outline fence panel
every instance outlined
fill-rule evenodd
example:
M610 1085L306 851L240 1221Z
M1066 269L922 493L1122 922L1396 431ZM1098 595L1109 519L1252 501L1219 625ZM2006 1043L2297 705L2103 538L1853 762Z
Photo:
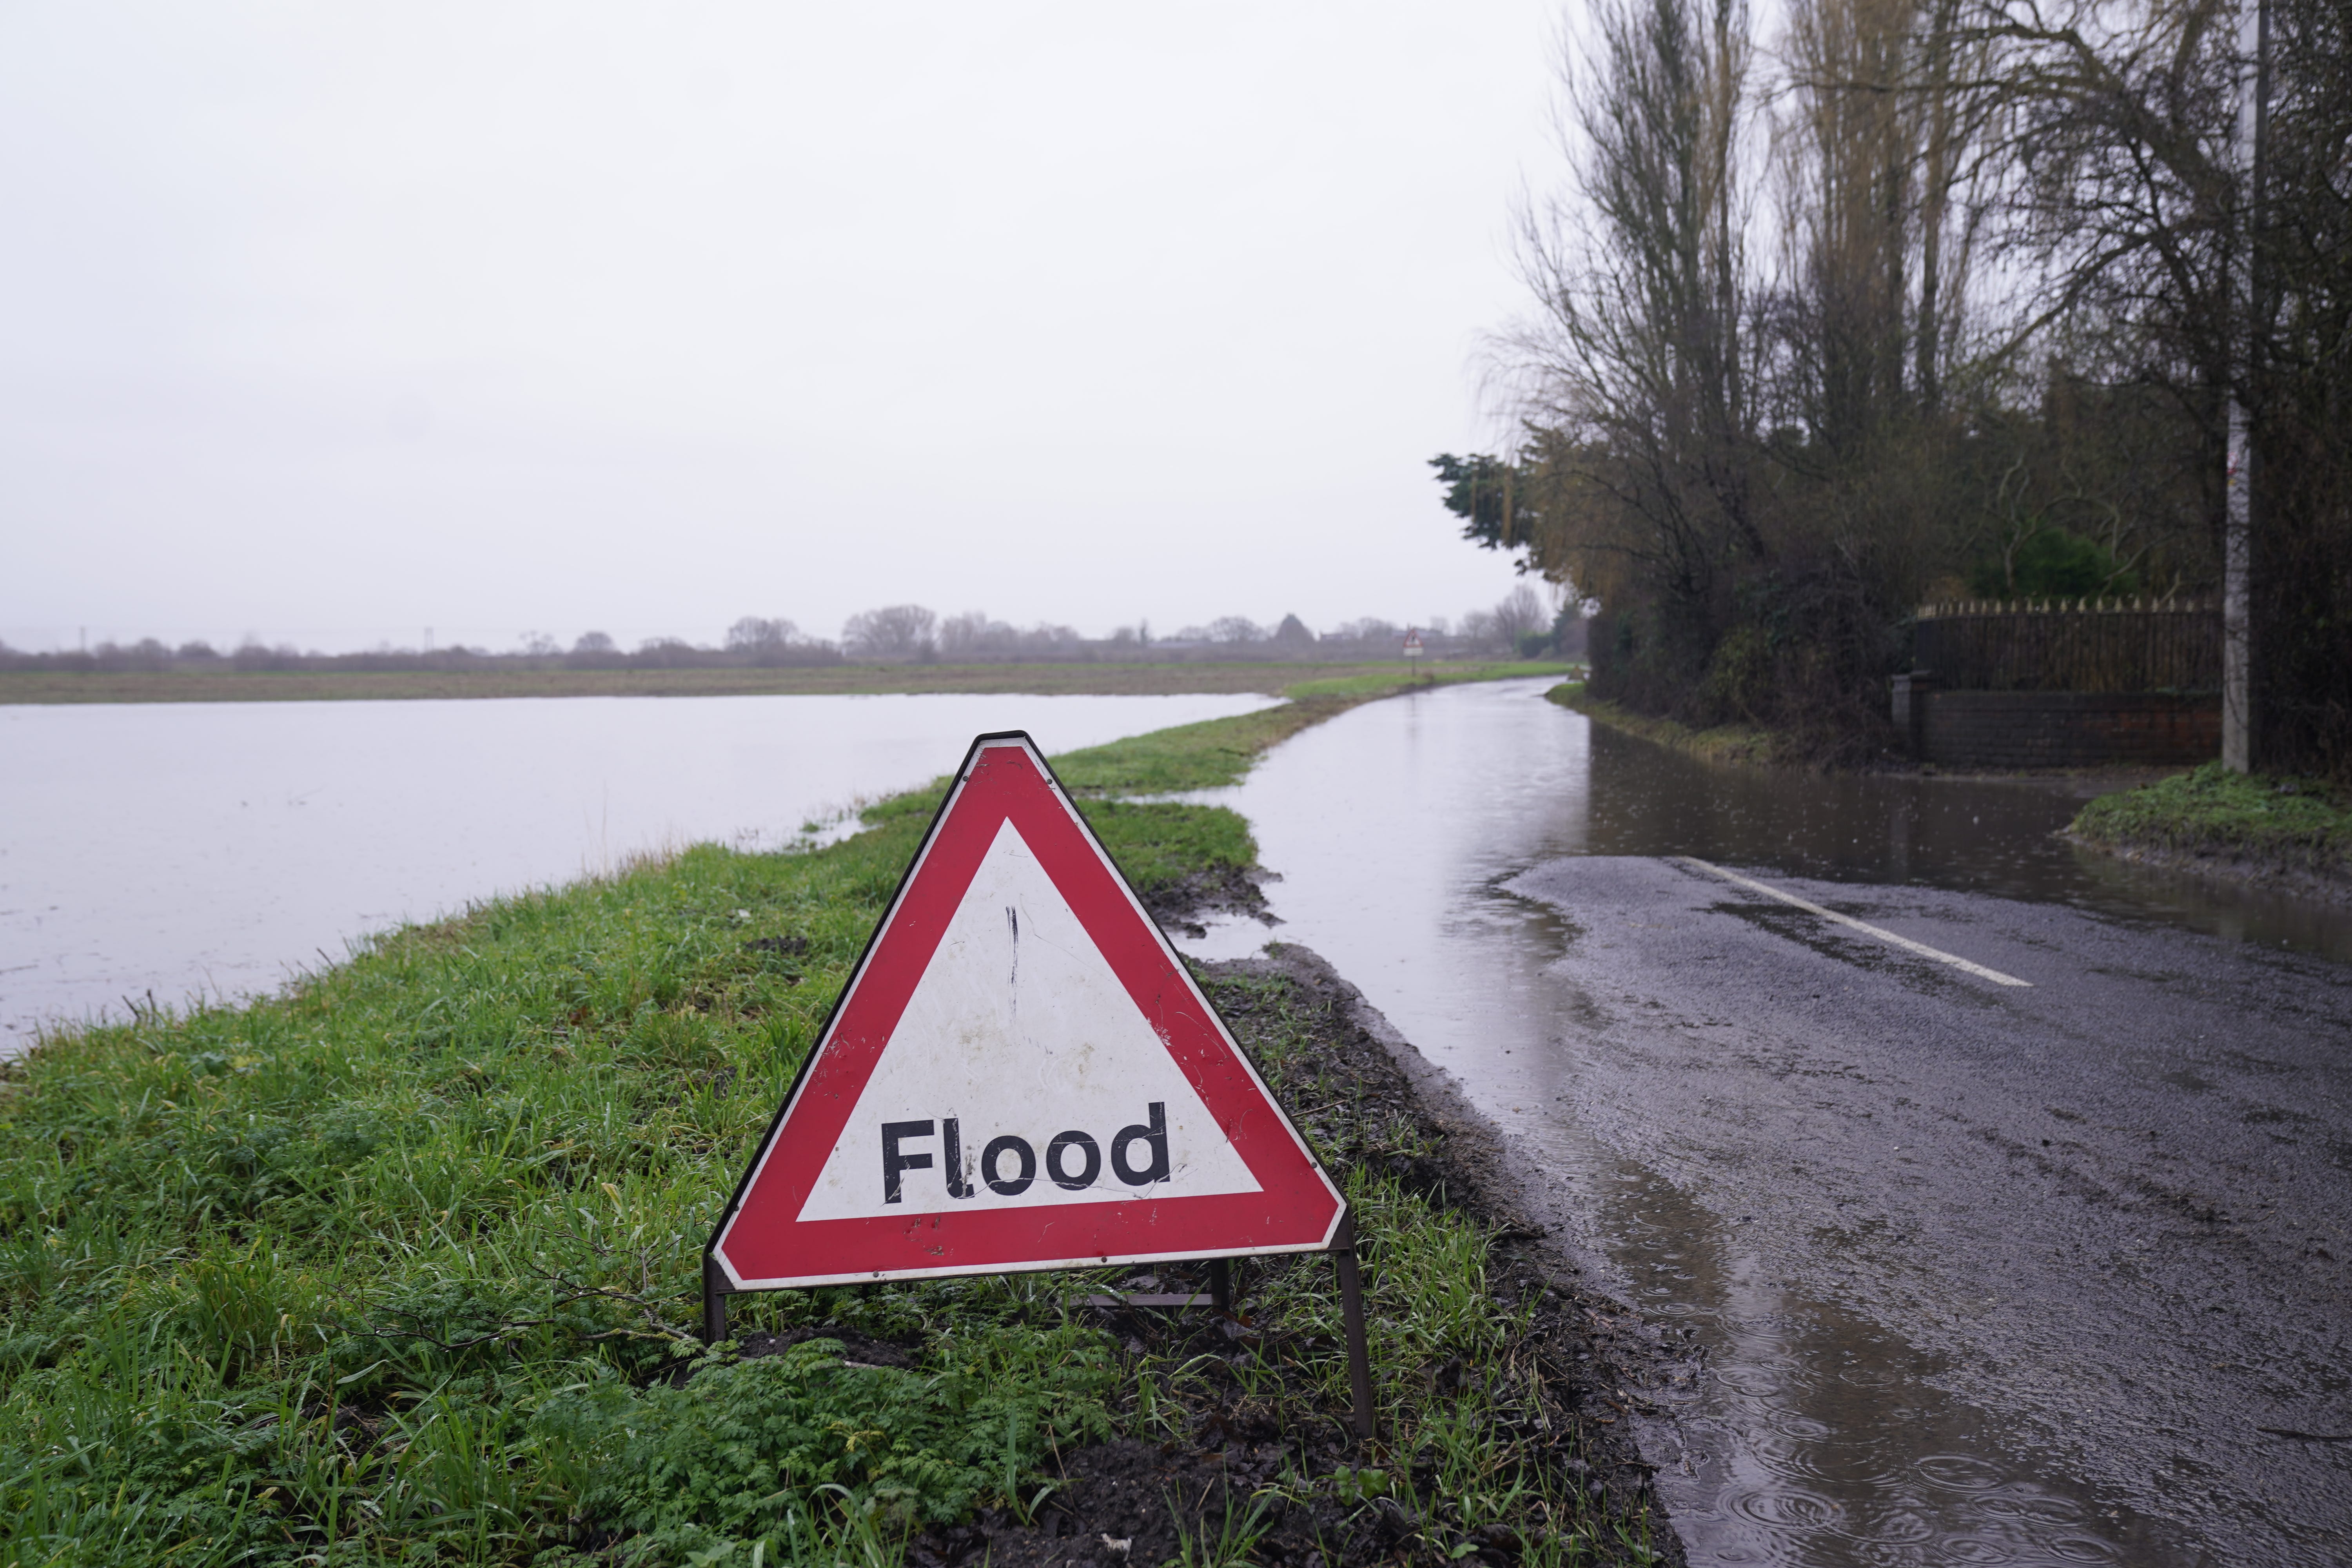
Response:
M2204 601L2151 601L2143 599L2034 602L1973 601L1920 606L1915 628L1914 664L1946 689L2094 692L2207 692L2220 689L2221 627L2219 607Z

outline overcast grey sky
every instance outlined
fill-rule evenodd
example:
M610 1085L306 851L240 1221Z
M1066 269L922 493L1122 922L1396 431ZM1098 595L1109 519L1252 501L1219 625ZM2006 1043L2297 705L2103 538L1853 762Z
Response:
M1517 309L1505 237L1513 193L1551 176L1545 118L1557 9L1550 4L953 5L151 5L22 0L0 20L0 637L20 648L152 634L352 647L437 637L510 647L525 629L714 639L739 615L782 616L829 637L851 611L902 600L1101 632L1147 616L1158 631L1219 616L1417 619L1492 603L1513 581L1506 563L1457 540L1423 461L1490 439L1469 367L1478 334Z

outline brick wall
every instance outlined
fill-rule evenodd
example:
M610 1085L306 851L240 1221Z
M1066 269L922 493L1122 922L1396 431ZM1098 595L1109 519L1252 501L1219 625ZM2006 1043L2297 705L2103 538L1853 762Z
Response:
M1998 770L2126 763L2165 765L2208 762L2219 755L2221 715L2219 695L1937 690L1909 692L1920 759L1939 765Z

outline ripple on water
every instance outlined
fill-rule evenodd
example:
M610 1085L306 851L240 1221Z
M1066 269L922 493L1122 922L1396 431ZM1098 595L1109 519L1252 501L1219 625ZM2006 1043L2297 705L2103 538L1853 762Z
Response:
M1758 1359L1749 1361L1724 1361L1713 1370L1714 1380L1717 1387L1748 1399L1764 1401L1804 1391L1811 1383L1801 1364L1791 1361Z
M1913 1467L1916 1472L1930 1484L1948 1490L1966 1492L1988 1491L2003 1484L2007 1478L2004 1468L1975 1455L1938 1454L1920 1458Z
M1757 1458L1772 1475L1801 1482L1827 1484L1846 1494L1861 1489L1894 1488L1901 1483L1900 1466L1882 1447L1864 1442L1824 1443L1766 1431L1753 1435L1748 1445Z
M1843 1506L1827 1494L1790 1485L1766 1487L1750 1485L1730 1489L1720 1501L1725 1510L1751 1523L1764 1525L1777 1531L1794 1530L1837 1532L1844 1521Z
M1853 1549L1849 1560L1861 1564L1885 1565L1889 1568L1920 1568L1920 1564L1941 1563L1942 1556L1932 1551L1924 1552L1915 1543L1861 1542Z
M1906 1499L1894 1499L1870 1508L1866 1519L1847 1532L1849 1538L1862 1543L1864 1549L1856 1554L1872 1561L1918 1561L1920 1555L1911 1549L1936 1538L1944 1526L1942 1519L1928 1508Z
M2083 1525L2087 1520L2086 1510L2071 1500L2049 1494L2029 1485L2015 1484L1984 1495L1980 1506L1987 1511L2044 1527Z
M1854 1361L1840 1368L1835 1374L1839 1381L1851 1386L1868 1389L1878 1389L1907 1383L1910 1378L1906 1371L1879 1363Z
M1840 1440L1838 1431L1829 1424L1795 1410L1783 1408L1772 1411L1766 1417L1767 1425L1774 1431L1788 1438L1815 1444L1830 1444ZM1850 1433L1844 1440L1856 1440Z

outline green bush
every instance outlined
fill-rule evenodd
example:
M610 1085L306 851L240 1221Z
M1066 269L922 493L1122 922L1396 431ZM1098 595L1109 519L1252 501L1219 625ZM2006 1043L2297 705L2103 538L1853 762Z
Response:
M2110 550L2096 542L2063 528L2048 527L2031 534L2018 549L2008 568L1996 557L1979 559L1969 574L1970 592L1982 598L2067 598L2137 595L2140 588L2137 574L2124 568Z

